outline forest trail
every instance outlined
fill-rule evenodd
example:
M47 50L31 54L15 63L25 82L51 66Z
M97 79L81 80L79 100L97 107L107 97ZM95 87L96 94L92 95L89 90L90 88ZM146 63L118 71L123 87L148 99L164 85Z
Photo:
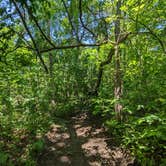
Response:
M60 125L52 124L50 130L46 135L46 145L45 149L38 159L38 165L41 166L129 166L133 165L133 160L127 151L121 148L116 146L113 139L109 138L104 128L94 122L89 117L86 113L81 113L71 117L69 121L66 123L65 127Z

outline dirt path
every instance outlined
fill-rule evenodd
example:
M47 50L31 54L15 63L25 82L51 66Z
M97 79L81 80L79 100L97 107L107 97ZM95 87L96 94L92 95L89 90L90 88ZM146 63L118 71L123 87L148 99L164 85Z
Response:
M128 166L132 166L133 160L130 156L128 152L119 147L113 146L113 140L108 137L103 127L99 126L92 122L90 118L87 115L87 113L81 113L76 116L71 117L71 119L67 122L65 126L63 126L52 124L50 131L46 135L46 147L44 151L39 158L38 163L39 166Z

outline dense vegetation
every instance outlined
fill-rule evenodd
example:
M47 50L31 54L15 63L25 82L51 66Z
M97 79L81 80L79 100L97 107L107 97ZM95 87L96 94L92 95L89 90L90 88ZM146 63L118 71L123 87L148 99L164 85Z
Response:
M86 110L91 112L93 116L102 119L103 123L109 130L111 136L116 137L120 144L130 149L133 155L137 158L141 165L154 166L160 165L162 166L166 165L166 144L166 50L165 46L166 42L166 0L109 0L42 0L0 0L0 117L0 165L7 165L11 166L18 165L35 165L36 157L44 147L44 143L42 137L52 122L55 123L58 117L64 118L69 116L79 110Z

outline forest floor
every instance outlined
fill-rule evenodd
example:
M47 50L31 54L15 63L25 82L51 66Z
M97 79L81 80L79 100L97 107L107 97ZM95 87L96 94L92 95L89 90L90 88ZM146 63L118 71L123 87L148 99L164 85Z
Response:
M116 146L114 138L110 138L104 128L97 122L89 117L87 113L80 113L74 116L73 116L63 125L52 124L49 131L47 133L45 138L46 146L44 150L38 159L38 165L41 166L129 166L133 165L133 160L134 160L131 156L128 151L118 146Z

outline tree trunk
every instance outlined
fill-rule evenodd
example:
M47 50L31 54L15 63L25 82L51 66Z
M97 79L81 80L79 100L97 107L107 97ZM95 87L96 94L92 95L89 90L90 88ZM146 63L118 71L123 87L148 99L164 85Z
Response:
M116 101L115 103L114 110L115 108L116 119L120 121L122 120L122 108L123 108L119 101L120 101L120 100L122 96L123 91L122 88L122 78L121 69L120 54L120 50L118 42L120 38L120 18L121 12L120 8L121 6L121 0L119 0L117 1L116 10L116 16L117 18L115 22L115 44L116 42L115 49L115 72L114 89L114 97Z
M54 83L53 72L54 58L52 53L49 53L49 70L50 84L50 96L51 98L50 99L52 104L56 103L55 102L55 90ZM48 35L50 41L51 39L51 20L48 20L48 24L47 22L48 28L48 33L47 31Z

